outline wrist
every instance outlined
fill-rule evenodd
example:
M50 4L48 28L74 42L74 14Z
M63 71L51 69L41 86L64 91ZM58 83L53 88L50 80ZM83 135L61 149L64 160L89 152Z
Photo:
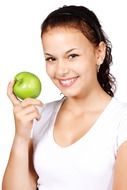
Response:
M12 155L16 158L18 158L18 160L23 160L21 159L26 160L27 160L28 156L29 147L30 143L30 139L23 138L23 137L16 134L13 140L13 142L11 150L11 155Z
M30 136L24 136L17 134L15 134L14 138L14 142L20 144L29 144L30 140L31 140Z

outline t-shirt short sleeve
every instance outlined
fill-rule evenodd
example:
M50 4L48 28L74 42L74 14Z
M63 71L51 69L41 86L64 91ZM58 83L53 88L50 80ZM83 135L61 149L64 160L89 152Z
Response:
M52 121L57 110L57 107L59 107L59 104L60 106L62 101L58 100L58 101L51 102L46 104L41 108L40 109L39 111L41 115L41 117L37 122L35 119L33 126L32 134L31 135L33 142L34 147L36 147L36 146L43 136L47 131L51 125Z
M124 112L124 114L122 114L118 129L117 134L117 151L118 149L122 143L125 143L123 142L127 141L127 108Z

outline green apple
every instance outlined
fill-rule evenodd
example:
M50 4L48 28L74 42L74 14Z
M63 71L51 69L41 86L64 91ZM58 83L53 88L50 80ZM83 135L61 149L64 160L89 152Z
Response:
M15 82L13 86L13 91L15 95L19 98L23 100L23 99L28 98L35 98L39 96L41 91L42 86L41 83L40 79L34 74L30 72L23 71L23 72L18 73L14 78Z

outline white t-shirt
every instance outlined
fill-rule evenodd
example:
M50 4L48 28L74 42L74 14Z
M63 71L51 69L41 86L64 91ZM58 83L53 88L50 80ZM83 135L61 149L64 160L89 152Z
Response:
M92 127L86 134L73 144L66 147L62 147L58 145L55 141L53 137L53 129L56 116L61 105L64 100L55 101L44 105L41 111L42 116L41 119L34 124L33 133L34 155L34 163L35 169L39 177L38 182L38 186L39 190L112 190L112 183L113 179L114 165L117 153L119 147L127 138L127 104L118 102L114 97L112 99L103 112Z

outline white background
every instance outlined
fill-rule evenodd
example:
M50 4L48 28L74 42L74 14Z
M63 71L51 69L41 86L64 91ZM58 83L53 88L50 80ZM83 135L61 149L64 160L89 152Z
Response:
M45 103L56 99L60 98L60 92L54 87L52 83L47 76L45 72L45 66L42 49L40 35L40 26L43 20L47 15L51 11L59 7L60 6L73 4L82 5L86 6L94 11L98 17L104 29L112 43L113 47L113 65L111 69L117 80L118 85L116 95L116 97L123 101L127 102L127 76L126 72L127 66L127 59L126 61L127 53L127 21L126 23L127 14L125 2L124 0L118 1L108 0L104 1L100 0L45 0L47 1L39 0L0 0L0 190L3 175L7 162L13 138L14 132L14 123L12 111L12 106L6 94L6 91L8 83L13 78L16 73L23 71L30 71L38 75L42 81L43 89L41 94L39 98Z

